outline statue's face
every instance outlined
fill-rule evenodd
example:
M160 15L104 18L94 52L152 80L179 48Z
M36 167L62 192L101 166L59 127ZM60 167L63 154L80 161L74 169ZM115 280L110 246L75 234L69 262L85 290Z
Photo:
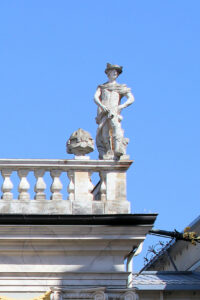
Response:
M111 81L115 80L118 76L118 74L117 70L113 69L114 70L110 70L107 75L108 77Z

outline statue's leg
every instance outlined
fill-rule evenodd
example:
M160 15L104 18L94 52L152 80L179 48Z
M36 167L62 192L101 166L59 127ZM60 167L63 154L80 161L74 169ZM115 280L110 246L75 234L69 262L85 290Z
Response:
M105 154L105 147L103 142L102 133L102 129L98 128L97 130L96 139L96 144L99 154L99 159L103 159L103 155Z
M118 119L118 115L111 120L111 124L113 132L114 145L114 149L115 155L119 157L120 156L124 154L123 139L124 139L123 135L123 131L121 127L121 124Z
M96 144L99 154L99 159L103 159L103 156L108 153L108 152L110 149L110 142L109 131L108 122L106 121L103 125L102 127L98 128L96 138Z
M102 129L102 137L104 146L106 151L105 150L105 154L108 153L109 150L110 152L111 148L110 137L109 130L110 126L108 120L107 120Z
M99 136L97 136L96 139L96 144L99 154L99 159L103 159L103 156L105 152L105 149L103 145Z

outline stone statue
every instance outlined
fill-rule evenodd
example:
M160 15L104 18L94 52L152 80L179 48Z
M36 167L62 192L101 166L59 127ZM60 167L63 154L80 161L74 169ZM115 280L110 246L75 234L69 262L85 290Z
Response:
M94 96L94 100L98 107L96 121L98 125L97 133L96 138L96 142L99 153L99 159L118 159L126 154L126 147L129 140L126 138L124 138L124 132L121 127L121 123L122 117L120 113L122 110L134 102L134 97L130 89L124 84L120 84L116 82L117 77L122 73L122 66L116 65L112 65L108 63L105 72L108 77L108 82L98 86L96 92ZM124 96L128 99L121 105L121 100Z

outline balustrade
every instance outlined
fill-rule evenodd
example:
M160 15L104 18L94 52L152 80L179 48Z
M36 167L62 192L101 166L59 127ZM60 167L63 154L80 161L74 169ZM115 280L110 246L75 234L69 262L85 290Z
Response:
M64 160L10 159L0 159L0 169L2 177L2 182L1 189L2 193L0 201L0 213L21 213L49 213L72 214L108 213L112 210L113 213L129 213L129 205L125 194L126 172L132 161L125 161L85 160ZM95 185L93 184L91 178L92 173L99 173L99 182ZM48 172L51 178L51 184L45 181L45 176ZM14 173L18 175L19 182L15 179L11 179ZM68 192L68 196L64 197L62 193L63 189ZM59 179L64 172L67 180ZM112 196L112 190L118 191ZM14 195L16 190L18 190L18 195ZM50 197L46 196L50 191ZM31 179L27 179L32 176L30 174L34 175Z

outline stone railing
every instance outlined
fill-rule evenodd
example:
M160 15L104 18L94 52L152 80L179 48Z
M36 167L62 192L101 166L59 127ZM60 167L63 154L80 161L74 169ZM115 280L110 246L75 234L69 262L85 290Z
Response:
M116 213L130 213L129 203L126 198L126 172L132 162L128 160L119 161L107 160L74 159L70 160L40 159L0 159L0 169L2 177L1 189L2 193L0 201L0 213L49 214L93 214ZM95 175L97 184L93 184L91 178L93 173L98 174ZM51 179L45 182L46 174L50 174Z

